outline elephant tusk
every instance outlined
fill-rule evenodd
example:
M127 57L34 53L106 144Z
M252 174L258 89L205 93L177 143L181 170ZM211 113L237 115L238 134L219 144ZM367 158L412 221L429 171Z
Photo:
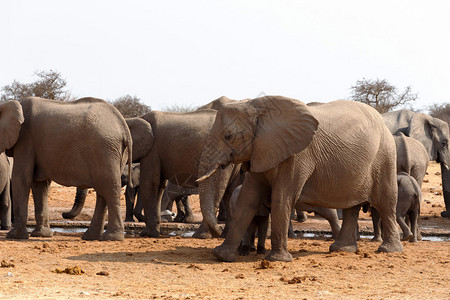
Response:
M216 163L212 169L207 173L201 177L196 180L196 182L200 182L205 180L211 176L216 172L220 165Z
M446 170L449 170L449 166L445 163L443 163L443 167L444 166Z

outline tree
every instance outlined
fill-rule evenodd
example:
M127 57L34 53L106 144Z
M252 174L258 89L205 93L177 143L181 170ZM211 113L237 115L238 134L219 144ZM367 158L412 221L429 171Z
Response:
M172 106L164 108L163 110L165 111L172 112L182 113L191 112L197 109L196 107L190 106L184 106L172 105Z
M438 118L450 124L450 103L437 104L435 103L428 107L430 115L436 118Z
M375 108L378 112L383 113L387 112L398 106L408 104L415 101L418 98L417 93L412 92L411 86L406 87L403 92L399 93L397 88L389 83L384 79L368 80L364 78L362 80L358 80L355 85L351 87L352 91L351 99L360 102L365 103Z
M65 101L66 100L72 100L70 92L64 88L67 84L66 80L62 78L60 73L56 71L51 70L49 71L35 71L33 74L39 78L31 83L24 84L16 80L15 79L11 85L6 85L1 88L2 93L0 99L1 102L5 102L9 100L20 100L31 96L40 97L48 99Z
M141 103L139 98L135 96L125 95L126 96L122 96L111 102L111 104L119 110L125 118L136 117L141 116L151 111L151 107L143 103Z

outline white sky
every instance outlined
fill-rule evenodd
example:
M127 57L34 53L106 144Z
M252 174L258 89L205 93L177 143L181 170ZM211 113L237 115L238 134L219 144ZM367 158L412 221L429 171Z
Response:
M223 95L234 99L253 98L263 93L289 96L306 102L315 101L326 102L350 97L350 88L358 79L386 79L402 91L409 84L420 96L414 107L423 108L432 103L450 102L450 1L418 1L412 0L398 1L334 1L144 1L28 1L0 1L0 87L9 84L15 79L25 83L32 82L34 70L58 70L67 81L69 88L76 97L91 96L112 100L126 94L135 95L154 109L162 109L168 106L199 106Z

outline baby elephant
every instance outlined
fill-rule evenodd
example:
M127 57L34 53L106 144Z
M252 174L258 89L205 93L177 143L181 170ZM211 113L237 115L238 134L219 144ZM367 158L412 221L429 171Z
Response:
M419 185L415 179L407 173L403 172L397 173L398 193L398 199L396 211L396 215L397 221L403 232L403 240L413 242L417 242L418 238L418 221L420 213L421 190ZM409 217L410 227L408 226L406 217Z

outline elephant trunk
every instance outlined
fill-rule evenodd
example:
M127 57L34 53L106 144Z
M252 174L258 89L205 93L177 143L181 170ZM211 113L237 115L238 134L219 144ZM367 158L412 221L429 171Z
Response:
M200 204L203 217L210 229L210 231L213 237L220 237L222 232L222 231L218 224L216 213L219 203L215 203L216 196L219 192L216 188L218 185L216 181L219 180L220 169L218 164L215 164L213 158L206 153L213 153L207 150L208 146L207 145L201 156L198 171L199 176L201 176L198 181L198 191L200 200Z
M450 218L450 170L447 168L445 164L441 162L441 172L442 180L443 194L445 206L445 211L441 212L441 216L444 217Z
M67 212L63 212L62 215L64 219L72 219L79 215L84 205L87 195L87 193L88 189L85 189L77 188L76 193L75 201L73 206L71 210Z

